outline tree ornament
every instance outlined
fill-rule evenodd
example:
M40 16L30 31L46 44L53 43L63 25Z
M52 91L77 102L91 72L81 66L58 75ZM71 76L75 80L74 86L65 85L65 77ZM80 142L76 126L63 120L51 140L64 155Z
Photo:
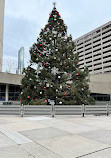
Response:
M79 58L78 53L76 54L73 53L75 49L74 43L71 36L68 37L67 32L67 27L68 26L64 25L64 22L61 18L61 17L54 7L54 8L49 16L49 18L48 22L40 32L39 36L41 37L37 38L37 42L33 44L30 50L30 55L31 57L30 62L28 68L24 69L24 77L22 81L23 85L23 90L22 88L23 93L20 98L22 101L24 105L25 105L31 102L31 104L35 104L36 100L40 99L40 103L44 102L46 105L45 101L49 98L55 100L58 105L62 104L67 105L74 104L92 104L91 96L89 95L90 93L87 82L88 72L81 71L79 67L75 64L79 61ZM80 94L77 98L73 95L75 94ZM28 81L31 77L32 81ZM29 88L31 89L27 89L27 86L31 87ZM26 96L30 96L29 100ZM79 80L82 75L81 81L79 81ZM29 90L31 90L31 93L28 93ZM88 70L85 67L84 70ZM56 93L57 89L58 91L56 96ZM85 99L88 101L85 103ZM56 68L55 70L52 68ZM58 67L58 71L57 73L57 69ZM54 71L51 70L53 69ZM80 77L79 75L80 72Z
M47 102L47 100L44 101Z
M48 84L47 82L46 87L49 87L49 83Z
M37 100L37 98L34 99Z
M62 85L60 85L60 89L62 89Z
M30 96L27 96L28 99L30 99Z
M81 73L78 73L78 77L80 74Z
M52 70L51 73L55 75L58 74L59 70L58 72L58 68L54 67L50 70Z
M62 101L60 101L59 104L62 104Z

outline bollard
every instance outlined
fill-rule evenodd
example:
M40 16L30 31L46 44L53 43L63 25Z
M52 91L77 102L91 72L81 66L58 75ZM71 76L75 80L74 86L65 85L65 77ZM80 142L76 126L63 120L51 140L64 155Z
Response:
M52 106L52 117L54 117L54 103Z
M23 117L23 105L22 103L21 110L21 117Z
M109 116L109 104L107 104L107 116Z
M85 105L83 103L83 118L85 115Z

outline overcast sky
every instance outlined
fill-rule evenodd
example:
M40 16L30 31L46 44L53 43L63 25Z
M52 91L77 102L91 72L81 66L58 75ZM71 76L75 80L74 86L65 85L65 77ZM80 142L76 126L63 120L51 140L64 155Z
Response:
M10 58L15 59L15 60L17 64L18 52L21 46L25 46L25 64L26 66L29 59L29 49L36 40L41 30L47 23L49 17L49 13L52 11L53 5L54 0L5 0L5 12L4 33L4 58L8 59ZM74 39L75 39L96 28L109 21L111 21L111 0L56 0L57 4L56 7L68 28L68 34L72 34L73 38Z

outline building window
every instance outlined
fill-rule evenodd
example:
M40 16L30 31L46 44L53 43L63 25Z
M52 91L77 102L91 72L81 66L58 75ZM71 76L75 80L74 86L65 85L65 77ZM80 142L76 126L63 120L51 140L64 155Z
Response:
M111 29L109 30L108 30L102 33L102 35L103 35L111 31Z
M19 98L21 91L21 90L20 86L10 85L9 86L9 101L12 101L10 100L15 101L19 101L20 100L20 96Z
M102 28L102 30L104 30L110 27L111 27L111 24L108 25Z
M0 85L0 101L5 101L5 97L6 87L5 85Z
M108 35L102 38L103 39L107 39L105 38L111 37L111 33L110 35Z
M91 96L97 101L110 101L110 95L104 94L92 93L91 92Z

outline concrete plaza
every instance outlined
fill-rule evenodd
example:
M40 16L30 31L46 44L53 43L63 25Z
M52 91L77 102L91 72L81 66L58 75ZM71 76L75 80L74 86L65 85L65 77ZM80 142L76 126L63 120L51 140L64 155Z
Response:
M111 158L111 116L88 116L84 117L78 116L55 116L55 118L51 118L51 116L22 117L16 116L0 116L0 158L56 158L77 158L81 157L86 158Z

